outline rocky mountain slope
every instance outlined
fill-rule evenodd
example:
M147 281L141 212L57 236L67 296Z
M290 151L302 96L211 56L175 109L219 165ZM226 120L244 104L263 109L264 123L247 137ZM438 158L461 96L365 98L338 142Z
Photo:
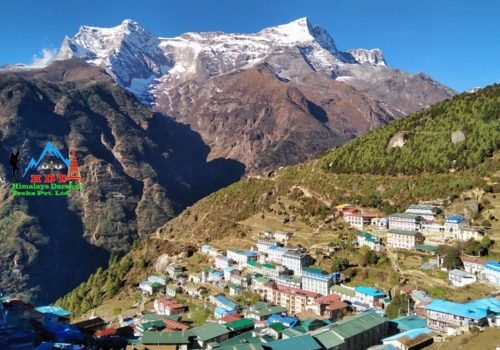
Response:
M56 59L77 57L105 69L123 86L156 111L167 113L199 133L211 149L210 158L227 157L245 164L248 171L272 168L305 160L374 128L451 96L454 92L423 74L411 74L388 68L381 50L352 49L344 52L337 48L333 39L324 28L312 25L305 17L289 23L264 29L254 34L229 34L217 32L199 33L188 33L172 38L155 37L136 22L127 19L115 28L100 28L83 26L73 38L65 37ZM290 90L302 103L281 103L284 90ZM278 91L264 96L262 85L278 87Z
M252 243L251 236L260 230L276 229L294 232L302 244L322 250L328 242L337 242L350 231L334 221L332 215L337 205L347 203L378 209L387 214L397 212L418 201L439 200L446 206L458 200L470 200L472 188L476 194L476 207L483 207L483 212L477 212L477 221L490 217L491 202L483 199L488 191L497 196L500 189L500 146L498 135L500 125L496 108L500 94L500 85L495 85L471 94L465 93L371 132L312 161L278 170L267 176L251 176L216 192L201 200L164 225L137 246L120 262L115 263L111 271L122 271L115 291L106 293L103 300L93 304L92 296L95 292L89 280L59 302L63 306L77 309L80 314L117 296L122 299L137 293L137 283L151 273L161 273L167 263L172 261L183 262L204 243L208 242L223 248L234 246L248 248ZM442 153L446 160L443 166L427 169L416 159L409 168L406 159L410 155L424 160ZM401 148L388 147L391 137L401 132L410 132L411 136ZM468 135L463 142L455 142L451 136L459 128ZM117 275L108 270L99 273L99 279L114 280ZM472 161L456 167L455 152ZM373 158L378 168L361 157L358 148ZM395 173L384 172L386 160L394 162ZM500 255L500 243L490 249ZM422 144L426 144L425 153L418 152ZM87 307L81 310L82 301ZM500 227L496 219L494 227ZM318 260L324 255L319 252Z
M147 235L188 205L219 188L237 180L244 173L244 166L234 161L221 159L207 160L209 149L195 132L165 116L150 112L131 94L116 84L106 72L81 60L55 61L47 68L0 72L0 171L4 184L0 190L0 263L1 267L0 290L7 293L20 291L31 292L34 299L45 303L73 288L98 267L106 264L110 254L122 254L128 251L134 240ZM70 197L13 197L9 185L10 178L9 153L20 148L22 166L26 166L30 158L39 154L49 140L66 154L70 148L77 153L84 182L82 192L73 192Z

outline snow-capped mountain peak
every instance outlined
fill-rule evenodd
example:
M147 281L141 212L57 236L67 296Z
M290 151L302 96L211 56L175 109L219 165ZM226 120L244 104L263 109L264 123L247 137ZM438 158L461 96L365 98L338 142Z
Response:
M289 58L298 53L311 69L323 72L329 76L354 76L348 71L338 69L350 65L377 66L385 66L385 61L380 49L369 50L359 49L342 52L338 50L332 37L323 27L313 24L304 16L288 23L267 28L253 34L229 34L217 32L186 33L174 38L160 38L153 35L138 23L130 19L126 19L113 28L103 28L88 26L82 26L73 38L65 37L56 59L81 58L92 64L105 68L115 78L118 83L128 89L144 102L151 102L165 87L172 86L180 82L195 79L205 79L240 69L246 69L258 63L269 62L285 79L292 79L295 75L293 66L282 67L283 63ZM277 55L284 55L285 61L278 59Z

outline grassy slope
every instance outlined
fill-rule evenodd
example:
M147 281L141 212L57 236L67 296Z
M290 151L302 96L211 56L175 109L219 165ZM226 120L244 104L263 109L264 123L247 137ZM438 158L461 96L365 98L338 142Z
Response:
M385 128L374 131L347 145L334 150L317 160L277 171L272 177L245 179L212 194L197 203L163 226L129 254L134 262L118 295L122 297L133 292L133 286L153 270L153 264L161 254L175 254L198 247L201 243L210 242L222 248L232 245L246 247L250 245L252 235L267 227L291 231L297 234L291 244L305 244L316 247L313 252L318 260L318 265L326 267L332 263L321 255L327 241L338 241L341 236L353 235L353 231L342 224L327 220L333 206L347 202L374 207L386 212L396 211L416 201L440 198L448 202L461 200L461 194L476 188L480 193L487 183L498 182L496 174L500 170L499 153L492 150L493 156L487 154L471 168L459 169L453 172L436 170L415 173L418 166L405 174L391 175L378 174L374 169L370 175L369 168L363 168L361 173L350 173L334 172L326 165L343 158L347 151L357 145L367 151L378 148L373 144L385 135L410 128L403 122L397 122ZM435 124L434 131L441 124L446 125L453 121L446 106L454 110L456 104L473 103L477 99L471 99L465 94L451 101L444 102L431 114ZM385 265L368 269L365 276L356 276L356 282L373 281L383 288L390 287L392 272ZM479 113L471 115L474 125L498 127L498 117L493 124ZM90 289L68 297L61 303L69 308L68 299L85 300L93 295ZM486 89L487 100L497 100L500 90L499 86ZM490 137L496 137L495 133L479 133L478 144L490 144ZM351 158L351 170L363 166L362 156ZM409 117L415 127L424 112ZM414 153L418 144L407 143ZM417 282L425 283L425 279L415 276ZM444 290L452 297L454 292L449 288ZM113 297L116 293L107 293L104 299ZM284 218L296 218L288 223L284 223ZM474 154L474 149L461 150ZM457 293L456 298L460 299L463 293Z

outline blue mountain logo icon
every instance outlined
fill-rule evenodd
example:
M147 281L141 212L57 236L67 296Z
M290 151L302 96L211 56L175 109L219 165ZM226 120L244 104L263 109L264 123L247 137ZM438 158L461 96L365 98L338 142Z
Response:
M59 158L68 168L70 164L69 159L65 158L61 153L57 147L55 146L49 141L46 145L44 149L37 160L36 160L32 157L29 162L23 174L23 178L30 170L37 168L46 155L51 155Z

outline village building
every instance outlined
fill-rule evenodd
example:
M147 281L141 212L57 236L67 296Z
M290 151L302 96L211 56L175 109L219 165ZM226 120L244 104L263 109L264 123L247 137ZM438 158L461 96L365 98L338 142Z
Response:
M449 281L452 286L457 287L463 287L469 284L476 282L477 278L475 274L456 269L452 269L454 270L449 271L448 276Z
M244 266L250 261L256 261L257 259L257 255L253 252L249 252L236 249L228 249L227 252L227 258L234 261L236 263L240 266Z
M299 289L281 286L277 286L274 282L269 282L264 285L264 298L265 300L274 304L284 306L292 314L296 314L307 310L316 311L317 307L315 299L321 296L320 294Z
M487 261L478 257L473 256L461 255L460 258L463 264L464 268L465 271L469 273L475 274L479 274L483 271L484 265Z
M371 346L379 344L383 338L387 337L388 333L388 323L386 319L374 312L369 311L354 316L348 317L336 322L329 326L323 327L309 333L322 345L322 349L347 350L365 350ZM292 340L297 338L290 338Z
M441 334L456 335L469 330L471 326L484 326L488 325L488 316L495 316L500 314L500 302L493 298L485 298L473 301L462 304L444 300L434 299L432 302L425 306L427 322L427 327Z
M338 276L336 273L330 274L325 271L321 269L309 267L305 267L303 270L302 281L302 287L305 291L309 291L323 295L328 295L330 287L333 285Z
M204 325L190 329L185 332L188 336L190 340L189 349L210 349L209 344L216 342L222 342L228 339L230 334L230 330L220 324L216 323L206 323Z
M279 286L295 288L300 289L302 288L302 278L303 277L294 275L292 276L284 275L280 275L275 280L276 284Z
M219 250L212 246L207 244L201 246L201 253L209 256L214 257L220 254Z
M378 251L376 252L381 251L382 247L380 238L367 232L362 232L357 234L357 242L360 247L364 246L368 246L371 250Z
M405 213L417 215L421 216L424 220L430 221L434 221L439 213L442 211L440 207L435 206L425 205L410 205L406 211L405 212Z
M298 275L299 276L303 274L303 269L313 263L313 259L309 254L297 251L289 251L282 256L282 265L286 267L290 270L293 271L294 275Z
M379 216L374 213L364 213L361 211L356 209L354 210L348 210L343 213L343 218L345 222L349 224L353 227L357 229L362 230L371 225L373 219L377 218Z
M423 219L420 215L405 213L396 213L389 216L388 221L388 229L391 230L415 231L419 231L421 228L421 224Z
M230 266L230 259L222 255L217 255L215 258L214 262L215 268L219 269L223 269L229 266Z
M330 293L333 294L338 295L342 301L346 301L350 303L352 303L357 300L356 299L356 292L354 288L343 285L333 285L330 289Z
M357 286L354 288L355 292L355 301L353 305L359 306L367 308L372 308L379 305L381 300L385 298L386 294L381 291L376 289L363 286Z
M154 308L156 312L160 315L172 315L182 313L187 311L187 306L183 304L179 303L174 300L167 298L157 298L154 302Z
M247 318L253 319L259 321L264 321L268 319L271 315L276 314L286 313L288 311L286 307L284 307L277 305L273 305L270 303L259 301L244 311L246 319Z
M400 350L416 350L421 349L433 343L434 334L432 330L428 328L417 328L400 333L387 338L382 339L383 344L388 346L391 345Z
M403 249L410 250L414 250L418 244L422 244L424 241L424 236L420 232L414 231L409 231L397 229L389 229L387 233L387 246L393 248Z
M485 263L483 268L483 272L481 274L482 279L487 281L488 282L496 285L500 285L500 262L492 260Z
M323 296L316 298L314 302L316 306L314 310L317 315L321 316L333 321L337 320L343 313L348 307L348 304L342 301L340 296L333 294Z
M446 237L456 239L459 234L464 228L469 227L469 221L463 217L459 216L447 216L445 222L445 233Z
M256 245L257 249L258 252L265 253L267 254L269 248L275 246L279 246L283 247L283 244L279 241L273 238L259 238Z
M279 246L270 246L267 251L267 256L266 260L269 262L272 262L281 264L283 255L287 253L289 249Z

